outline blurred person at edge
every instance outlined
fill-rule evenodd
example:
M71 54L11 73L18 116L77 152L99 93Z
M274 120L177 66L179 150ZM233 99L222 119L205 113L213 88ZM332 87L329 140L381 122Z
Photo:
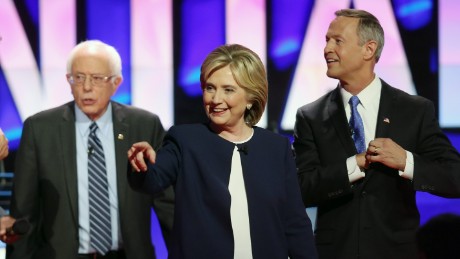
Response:
M416 233L416 238L419 257L421 259L458 259L460 256L460 215L452 213L442 213L430 218L424 225L420 226Z
M0 214L0 240L6 243L12 243L16 241L19 236L14 234L15 233L11 233L11 230L16 220L12 217L8 215L2 215L6 213L1 213ZM0 160L4 159L8 156L9 152L8 140L5 135L1 128L0 129ZM0 212L1 210L3 212L3 208L0 208Z

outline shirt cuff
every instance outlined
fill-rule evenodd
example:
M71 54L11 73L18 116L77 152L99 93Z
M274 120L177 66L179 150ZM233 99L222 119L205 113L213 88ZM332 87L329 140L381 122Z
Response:
M360 179L365 177L365 173L362 171L361 170L357 164L356 157L356 155L348 158L347 158L346 162L348 174L348 176L350 183L354 182Z
M399 175L404 178L407 179L411 180L413 179L414 167L414 160L412 152L406 151L406 165L404 171L399 171Z

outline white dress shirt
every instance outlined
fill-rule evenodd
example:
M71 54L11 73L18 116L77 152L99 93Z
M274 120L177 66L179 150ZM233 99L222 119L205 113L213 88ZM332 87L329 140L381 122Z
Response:
M371 140L375 139L375 135L380 101L382 84L380 79L376 76L375 76L374 80L357 95L360 101L360 103L357 108L360 115L363 121L364 127L366 148ZM356 155L348 158L346 162L350 182L353 182L365 177L365 171L361 170L357 164ZM404 171L399 171L400 176L409 179L413 179L413 171L414 165L412 152L406 151L406 166ZM349 122L351 115L351 109L349 103L349 99L353 96L343 88L340 89L347 119Z

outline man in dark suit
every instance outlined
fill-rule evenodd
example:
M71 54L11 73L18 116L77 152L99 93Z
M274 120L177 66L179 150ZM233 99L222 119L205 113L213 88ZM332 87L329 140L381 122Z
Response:
M163 234L167 234L171 228L173 217L173 197L170 189L156 197L140 194L132 190L127 183L127 151L133 143L145 139L158 148L164 134L164 130L158 117L149 112L110 101L122 81L121 64L120 56L114 48L97 40L81 42L71 51L67 65L67 78L75 101L41 112L27 119L24 123L23 133L17 155L11 209L11 214L17 218L26 218L31 224L31 232L6 250L8 258L125 258L148 259L155 258L154 248L151 240L151 209L153 204L163 230ZM97 181L89 176L94 173L94 163L99 163L97 174L101 181L97 187L92 187ZM107 224L102 238L95 237L98 230L103 224ZM92 197L101 199L97 202L92 204ZM103 157L95 162L91 156ZM96 206L100 206L95 210L91 210Z
M328 68L327 75L339 80L339 86L316 101L299 108L296 119L294 147L303 199L306 206L318 206L315 237L320 258L416 258L415 232L419 224L419 213L416 206L415 192L421 190L448 197L458 197L460 193L460 156L440 129L436 119L434 105L424 98L410 95L389 85L375 75L374 68L379 59L384 43L384 32L377 19L370 13L360 10L341 10L336 12L336 17L331 23L327 32L324 53ZM357 106L348 105L352 96L358 96Z

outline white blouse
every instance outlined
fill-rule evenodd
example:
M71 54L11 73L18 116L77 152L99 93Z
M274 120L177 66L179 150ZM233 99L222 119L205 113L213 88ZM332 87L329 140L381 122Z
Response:
M249 138L240 142L233 142L236 144L233 152L231 170L228 188L231 196L231 203L230 212L234 241L234 257L239 259L252 258L252 248L250 230L250 222L248 212L248 206L244 180L240 154L238 150L237 144L242 144L250 140L254 134L254 130Z

